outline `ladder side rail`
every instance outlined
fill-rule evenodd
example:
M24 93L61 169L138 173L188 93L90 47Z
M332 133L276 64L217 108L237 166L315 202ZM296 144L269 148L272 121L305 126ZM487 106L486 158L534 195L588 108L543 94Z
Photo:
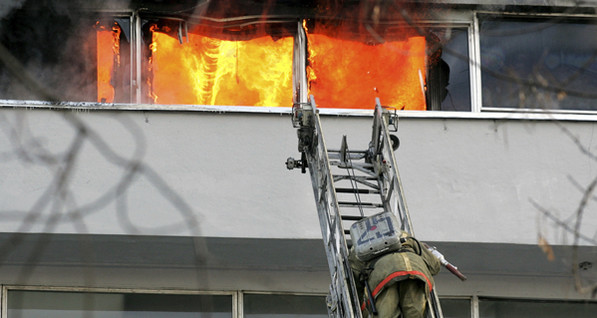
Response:
M382 148L382 158L387 164L381 172L388 174L384 179L391 183L389 187L392 193L387 193L387 201L382 195L382 200L390 205L388 207L400 218L403 223L404 229L409 233L414 236L414 230L409 211L407 206L403 187L397 166L397 162L392 148L388 126L388 122L389 113L383 114L379 102L376 106L376 116L379 116L381 124L381 139L383 143ZM443 318L440 301L434 285L428 300L428 305L427 316L430 318Z
M331 278L330 293L328 297L328 312L330 317L343 317L345 309L341 288L338 284L338 274L337 270L338 265L335 256L334 247L331 242L335 234L331 225L333 223L330 219L331 214L329 210L331 206L329 202L328 189L328 181L326 180L325 163L321 161L321 155L317 148L311 152L306 150L306 159L308 163L314 194L322 236Z
M381 198L390 206L388 206L396 215L402 223L403 229L404 230L414 236L414 231L409 211L407 206L403 188L397 165L397 161L394 154L390 140L390 136L386 119L382 117L381 110L381 106L376 106L380 108L379 114L381 125L380 131L383 144L381 148L382 154L382 159L385 163L382 172L384 175L384 180L388 183L387 186L393 191L386 193L387 197Z
M333 205L329 205L329 197L327 194L327 180L322 180L326 178L319 178L322 174L324 170L321 166L321 162L316 159L318 154L308 154L307 157L315 197L322 236L331 278L330 291L328 298L328 313L330 317L336 317L341 318L345 316L346 307L344 299L342 288L338 281L338 275L343 276L337 272L338 264L334 255L336 254L335 250L334 239L337 236L331 223L335 223L330 220L330 214L329 208Z
M333 246L333 250L329 252L333 252L336 260L336 269L338 284L337 292L341 293L345 310L344 317L361 317L359 302L356 291L356 286L352 272L348 260L348 251L338 202L334 183L329 163L327 148L323 134L319 114L315 111L315 126L318 137L318 147L320 155L320 162L325 164L326 171L325 172L327 184L327 193L329 202L328 206L331 207L333 212L331 221L330 228L332 232L330 237L335 240L328 242L328 246Z
M334 289L339 303L343 308L338 309L343 311L341 318L348 317L362 318L353 275L348 262L348 251L337 200L326 146L321 127L320 119L313 100L312 102L314 131L318 143L313 147L312 152L306 151L307 158L312 181L315 198L318 203L318 213L330 269L332 277L332 284L336 284ZM321 177L326 180L319 180L317 176Z

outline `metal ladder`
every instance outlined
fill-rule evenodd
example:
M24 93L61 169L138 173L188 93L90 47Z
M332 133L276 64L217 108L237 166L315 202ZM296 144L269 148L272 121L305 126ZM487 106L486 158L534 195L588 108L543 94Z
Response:
M286 164L288 169L300 168L304 174L309 169L331 276L330 290L327 299L329 317L352 317L362 318L355 282L348 262L349 244L350 238L348 230L355 221L382 211L390 211L394 213L401 224L401 229L414 236L410 215L407 208L394 154L399 140L389 132L396 132L398 119L396 114L382 108L379 99L376 99L371 140L367 150L350 150L344 135L340 148L335 150L327 149L317 108L312 95L308 103L294 104L292 118L293 126L298 129L298 149L301 154L301 159L288 158ZM428 304L428 318L443 318L439 300L434 288Z

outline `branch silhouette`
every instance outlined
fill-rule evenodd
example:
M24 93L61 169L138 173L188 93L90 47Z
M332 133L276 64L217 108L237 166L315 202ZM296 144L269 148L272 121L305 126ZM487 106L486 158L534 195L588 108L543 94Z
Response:
M13 120L0 113L0 119L4 133L12 145L12 149L3 153L1 157L4 162L20 160L34 165L46 167L52 174L51 180L27 210L0 209L0 216L5 220L20 220L19 224L6 241L0 244L0 267L5 262L11 251L23 243L23 233L29 232L37 225L42 225L41 233L53 233L59 224L70 223L81 234L89 233L85 218L95 213L99 213L111 203L115 203L119 225L126 233L141 234L150 231L166 231L170 232L186 230L193 237L200 237L199 222L194 210L162 177L158 172L144 162L146 144L141 129L131 120L124 116L115 118L128 132L135 142L135 148L132 155L124 156L99 133L84 122L76 112L61 108L61 97L49 90L30 75L22 64L8 51L4 45L0 44L0 61L8 70L15 77L40 99L49 101L65 122L73 128L73 136L64 152L54 153L37 140L26 121L26 112ZM92 201L80 202L70 185L84 147L90 147L96 150L104 160L114 167L119 167L122 171L119 179ZM180 221L153 227L143 227L136 224L130 219L130 209L126 204L127 195L134 181L140 178L146 180L173 208L180 216ZM27 263L34 265L39 262L43 251L51 240L51 234L42 234L30 251ZM26 282L35 266L22 266L16 281ZM196 261L198 265L204 262L206 255L196 255ZM198 251L207 253L206 246L197 246ZM87 280L93 281L90 273ZM203 245L202 240L196 244Z

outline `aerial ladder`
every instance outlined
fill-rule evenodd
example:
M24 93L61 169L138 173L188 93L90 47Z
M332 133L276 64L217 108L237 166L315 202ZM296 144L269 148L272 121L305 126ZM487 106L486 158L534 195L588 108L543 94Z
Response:
M319 115L314 98L310 95L308 103L296 103L292 110L292 123L297 130L300 159L288 158L286 164L288 169L300 169L304 173L309 170L331 277L331 282L327 299L329 317L352 318L362 318L356 285L348 260L350 241L349 229L352 223L377 213L390 210L399 221L402 230L414 236L413 226L406 203L394 153L398 146L400 140L389 132L397 132L398 117L395 112L383 108L377 98L374 112L371 139L367 149L361 150L353 150L348 147L347 138L343 136L340 147L336 149L327 149ZM427 308L427 318L443 318L440 303L434 287ZM467 279L435 249L430 248L443 265L462 280Z

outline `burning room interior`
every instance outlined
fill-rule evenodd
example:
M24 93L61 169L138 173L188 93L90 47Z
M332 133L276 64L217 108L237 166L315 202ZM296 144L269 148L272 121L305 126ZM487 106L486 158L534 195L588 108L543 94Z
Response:
M2 19L2 42L30 74L58 96L61 101L78 102L247 106L290 107L295 103L305 102L300 96L313 95L320 108L373 108L377 97L384 106L403 110L436 110L445 98L449 69L441 57L443 34L411 22L424 15L425 9L414 3L353 1L338 2L312 1L244 1L222 2L198 1L124 1L75 3L55 0L40 2L28 1ZM0 98L6 100L40 100L39 94L20 82L13 80L14 75L3 66L0 70Z

